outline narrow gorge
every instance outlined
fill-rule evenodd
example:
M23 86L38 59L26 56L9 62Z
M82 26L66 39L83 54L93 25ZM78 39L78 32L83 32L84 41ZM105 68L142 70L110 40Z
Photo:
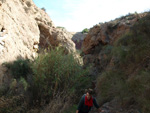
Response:
M55 26L55 25L45 10L38 8L32 0L0 0L0 113L75 113L79 101L86 88L92 88L95 92L94 96L97 98L99 104L104 111L103 113L150 113L150 82L149 84L150 76L150 12L128 14L128 15L117 18L108 22L97 24L90 28L87 33L82 32L69 32L64 28ZM92 109L91 113L97 113L97 109Z

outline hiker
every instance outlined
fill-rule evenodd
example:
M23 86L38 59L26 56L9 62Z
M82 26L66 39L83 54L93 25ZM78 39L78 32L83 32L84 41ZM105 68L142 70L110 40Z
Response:
M87 91L86 89L86 94L83 95L78 105L78 107L76 111L76 113L89 113L89 112L91 109L93 105L94 103L94 105L98 110L100 113L102 111L103 112L103 110L101 110L99 106L96 101L96 99L92 96L93 92L93 90L92 89L88 89Z

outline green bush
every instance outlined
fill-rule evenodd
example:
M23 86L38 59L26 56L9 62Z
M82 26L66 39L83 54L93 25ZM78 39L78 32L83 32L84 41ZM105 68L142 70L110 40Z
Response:
M86 29L82 30L82 33L88 33L89 31L89 29L85 28Z
M117 43L117 44L113 51L114 55L118 56L122 62L124 59L124 62L123 63L127 61L129 62L130 61L134 63L138 63L142 61L142 60L145 56L149 56L150 55L149 48L150 50L149 44L150 46L149 38L148 36L144 36L144 34L138 34L138 36L134 36L136 35L133 33L128 33L121 38L119 40Z
M140 20L132 27L130 31L125 34L117 40L113 49L111 53L112 53L112 56L116 57L119 61L119 66L121 63L124 67L126 64L126 66L130 64L131 65L135 65L134 66L143 62L143 60L150 56L150 43L149 39L150 41L149 35L150 37L149 29L150 31L150 15L148 15ZM130 68L132 66L128 67Z
M139 71L139 73L135 76L130 77L127 83L128 83L129 89L129 91L132 96L132 98L134 98L136 103L138 103L138 105L144 113L150 112L150 107L149 109L150 101L150 96L149 98L150 92L150 69L149 71L141 70L143 71Z
M59 28L65 30L66 28L61 26L57 26L57 28Z
M26 91L28 87L28 84L26 80L22 77L21 77L19 81L19 83L23 85L24 91Z
M79 59L76 59L73 54L70 53L66 54L64 49L62 48L57 48L53 49L47 50L40 54L39 55L32 63L28 60L19 59L11 63L4 63L4 64L9 70L9 71L13 77L8 89L7 88L7 92L2 88L0 88L0 96L5 94L5 98L10 97L11 101L13 97L18 96L24 95L26 99L25 102L28 105L32 104L32 106L30 107L38 106L40 110L40 108L47 105L51 102L56 101L53 99L61 98L61 105L65 104L71 106L70 103L69 105L70 100L73 105L77 99L80 98L83 89L88 88L91 82L89 75L88 77L89 69L84 67L79 63ZM7 111L8 107L4 106L2 111ZM16 110L16 108L10 107L10 111ZM17 109L19 109L22 107L20 103ZM26 94L30 93L29 94L31 95L25 95ZM12 105L11 103L9 104L8 102L8 105ZM25 109L28 109L26 105ZM60 107L60 103L59 101L59 105ZM53 106L57 106L57 104Z
M46 98L51 99L55 97L57 95L63 95L68 96L66 95L71 95L76 92L80 93L80 89L84 88L87 84L85 83L88 83L89 79L87 75L88 73L88 69L83 69L81 65L78 62L73 56L72 54L64 54L64 49L58 48L54 49L51 49L50 52L46 52L42 54L40 54L33 64L32 69L33 70L34 92L35 98L39 100L40 101L42 101L42 98Z
M0 97L4 95L5 95L8 90L8 87L5 85L1 85L0 88Z
M43 7L40 9L46 12L46 9Z
M20 77L27 78L27 76L30 72L31 73L30 63L29 60L19 59L11 63L4 63L4 64L10 71L12 75L15 79L19 79Z
M121 71L114 70L112 71L103 72L99 78L97 80L97 87L99 90L98 95L100 95L99 102L102 104L108 101L109 101L115 97L120 97L120 95L124 93L124 89L126 86L126 81L125 81L126 79L124 75Z

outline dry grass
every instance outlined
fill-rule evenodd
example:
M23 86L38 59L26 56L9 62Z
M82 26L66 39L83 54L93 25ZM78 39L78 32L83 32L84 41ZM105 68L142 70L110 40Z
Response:
M63 97L58 97L54 99L51 101L50 102L48 106L41 112L43 113L65 113L63 112L71 106L71 98L69 97L65 98L65 96Z

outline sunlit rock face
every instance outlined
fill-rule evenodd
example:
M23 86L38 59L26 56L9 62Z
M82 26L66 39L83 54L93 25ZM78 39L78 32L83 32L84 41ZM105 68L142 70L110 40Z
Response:
M67 31L64 31L60 29L56 28L52 21L48 15L44 10L42 10L35 5L32 0L0 0L0 83L2 83L4 74L3 73L3 69L1 65L4 62L10 62L15 60L18 58L23 58L34 59L37 55L37 50L40 48L46 48L49 46L56 46L61 45L65 47L69 52L74 52L75 50L75 45L71 39L71 38Z

